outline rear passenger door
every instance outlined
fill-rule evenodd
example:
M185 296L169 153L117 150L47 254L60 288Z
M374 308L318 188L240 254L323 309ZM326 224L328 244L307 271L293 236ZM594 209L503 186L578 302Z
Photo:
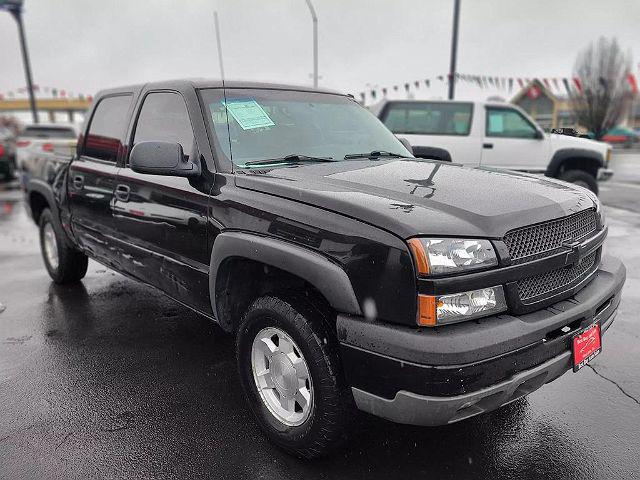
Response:
M208 195L193 187L186 178L137 173L131 170L127 161L119 173L115 188L114 215L123 253L123 268L138 278L163 290L176 299L205 312L210 310L208 286L207 223ZM161 141L181 144L185 155L200 155L184 98L180 93L172 91L152 91L145 96L139 109L130 144L132 149L140 141Z
M78 156L70 165L68 175L68 188L72 227L81 247L97 259L112 266L113 253L110 251L111 239L114 233L114 225L111 207L117 171L117 162L123 152L123 143L132 104L133 94L120 94L104 97L97 103L90 120L86 134L78 149Z

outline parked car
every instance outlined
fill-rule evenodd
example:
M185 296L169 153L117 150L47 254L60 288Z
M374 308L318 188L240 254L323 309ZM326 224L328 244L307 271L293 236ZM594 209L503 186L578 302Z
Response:
M382 101L371 109L394 134L407 139L413 148L413 153L418 157L452 161L469 165L478 165L546 175L585 187L597 194L598 190L597 178L608 179L613 173L608 167L612 148L604 143L577 137L545 133L539 125L516 105L491 102L428 101Z
M10 180L14 178L15 174L15 135L8 129L0 126L0 177L6 180Z
M27 164L40 156L55 153L65 156L72 156L75 151L78 133L77 129L74 125L62 124L46 124L41 123L26 126L17 138L17 166L20 170L24 170Z
M619 126L608 130L606 134L602 137L602 141L606 142L612 145L617 145L622 146L625 148L630 148L636 143L640 140L640 135L631 128Z
M601 351L601 335L611 327L618 308L626 271L619 260L601 252L608 229L597 197L587 190L549 178L415 158L383 124L349 96L328 91L278 85L200 80L163 82L106 90L96 96L74 158L49 182L31 176L25 197L38 226L44 265L55 283L77 282L86 275L88 257L157 289L215 322L236 338L236 360L242 388L259 426L274 443L299 456L312 458L335 448L348 430L354 407L396 422L419 425L441 425L460 421L517 400L571 370L578 371Z

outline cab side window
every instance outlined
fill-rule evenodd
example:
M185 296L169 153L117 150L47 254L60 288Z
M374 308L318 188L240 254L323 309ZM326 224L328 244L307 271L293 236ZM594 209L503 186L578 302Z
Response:
M136 124L133 144L144 141L159 141L177 143L181 145L186 156L190 155L194 142L194 136L186 106L182 97L178 93L158 92L146 96Z
M453 102L449 103L435 102L396 102L389 105L383 123L394 133L433 135L454 135L467 136L470 131L473 105L469 103Z
M532 139L538 137L538 132L528 120L517 111L510 109L502 108L504 109L487 109L486 135L491 137L518 138Z
M120 95L102 98L99 102L92 117L86 137L84 145L83 154L90 157L111 162L116 162L118 153L122 148L122 140L126 131L129 109L132 99L132 95Z

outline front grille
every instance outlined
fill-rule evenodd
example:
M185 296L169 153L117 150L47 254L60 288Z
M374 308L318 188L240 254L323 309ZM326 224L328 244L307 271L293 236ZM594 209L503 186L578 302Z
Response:
M597 227L596 213L594 209L588 209L562 218L543 223L520 228L507 232L503 240L507 246L512 262L516 263L542 256L562 247L563 243L577 241L595 231Z
M599 252L598 250L583 258L581 262L570 267L565 267L554 270L538 275L519 280L517 283L518 292L520 300L524 302L531 299L554 292L570 285L589 274L593 268L597 261Z

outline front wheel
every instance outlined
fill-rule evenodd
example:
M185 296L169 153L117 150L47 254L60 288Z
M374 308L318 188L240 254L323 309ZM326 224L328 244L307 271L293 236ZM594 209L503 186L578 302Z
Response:
M581 170L567 170L560 175L559 179L567 182L572 183L590 190L597 195L598 193L598 184L596 178L592 175L585 171Z
M39 223L41 251L46 268L50 276L55 283L62 284L76 282L80 280L85 276L88 265L88 258L82 253L68 246L64 234L57 226L54 222L52 214L49 209L45 209L41 214Z
M306 458L313 458L324 455L337 446L347 433L353 404L351 393L344 380L338 352L338 342L322 313L303 300L267 295L254 301L247 311L237 333L237 360L241 383L251 409L259 425L271 441L294 455Z

